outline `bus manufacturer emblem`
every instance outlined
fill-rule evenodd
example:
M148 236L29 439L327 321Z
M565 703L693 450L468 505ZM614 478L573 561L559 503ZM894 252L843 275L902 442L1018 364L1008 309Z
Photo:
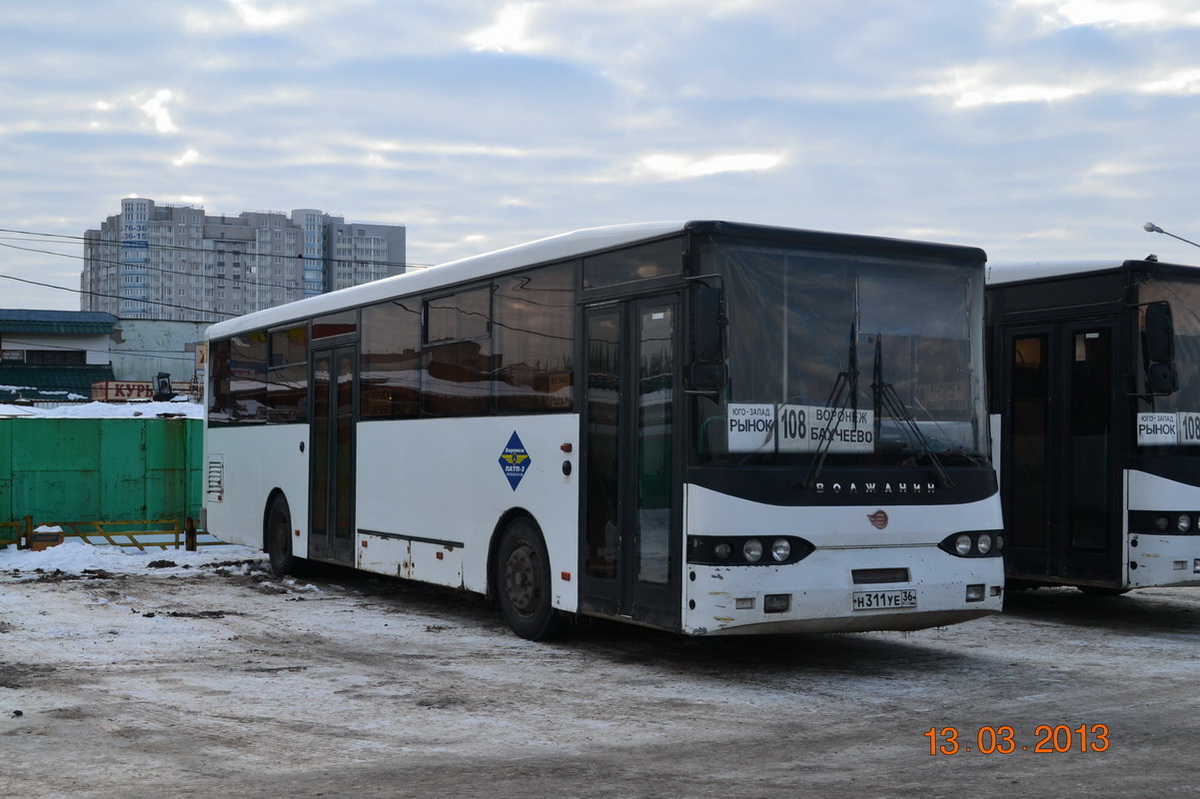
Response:
M882 510L879 510L867 516L871 524L876 528L882 530L888 526L889 518L886 512Z
M515 491L531 464L531 459L515 430L498 461L511 487Z

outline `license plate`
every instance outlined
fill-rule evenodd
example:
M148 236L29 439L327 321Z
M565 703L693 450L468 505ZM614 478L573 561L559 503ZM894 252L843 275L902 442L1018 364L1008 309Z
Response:
M915 590L907 589L899 589L897 590L871 591L855 591L852 596L852 610L864 610L906 608L913 608L917 606L917 595Z

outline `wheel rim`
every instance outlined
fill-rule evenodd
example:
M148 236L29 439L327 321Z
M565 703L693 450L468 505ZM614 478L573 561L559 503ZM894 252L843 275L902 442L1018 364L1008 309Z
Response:
M537 556L532 547L523 541L510 554L506 562L505 569L506 592L512 607L520 614L526 616L531 615L536 610L540 596L540 591Z

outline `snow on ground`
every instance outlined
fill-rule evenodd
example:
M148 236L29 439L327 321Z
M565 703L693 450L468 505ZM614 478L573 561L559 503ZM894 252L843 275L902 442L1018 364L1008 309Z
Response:
M232 561L266 564L266 556L256 549L234 545L220 545L204 546L193 552L155 547L143 551L130 547L108 546L96 546L68 537L63 543L40 551L19 548L14 544L0 549L0 572L36 577L40 573L60 573L68 575L82 575L90 571L102 570L110 574L136 575L142 574L170 575L205 566ZM174 566L163 566L170 561Z
M1193 796L1199 772L1189 751L1200 732L1200 590L1149 589L1114 598L1092 598L1070 588L1020 592L1007 596L1005 613L952 627L910 632L694 640L611 623L584 625L563 643L536 644L513 637L491 605L464 595L371 575L336 572L301 580L270 577L263 554L238 545L141 552L69 541L41 552L0 548L0 793L32 799L159 799L163 796L428 797L627 799L730 796L745 799L929 797Z

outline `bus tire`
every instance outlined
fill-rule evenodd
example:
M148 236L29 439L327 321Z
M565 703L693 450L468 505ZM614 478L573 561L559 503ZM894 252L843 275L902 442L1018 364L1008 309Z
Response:
M290 510L286 499L283 494L277 494L271 501L268 511L265 532L265 541L271 573L277 577L282 577L293 573L296 566L296 559L293 554Z
M504 530L495 563L494 583L505 620L515 634L528 640L539 641L550 640L565 635L569 627L569 618L552 607L549 558L544 540L536 524L529 517L520 517L510 522Z

